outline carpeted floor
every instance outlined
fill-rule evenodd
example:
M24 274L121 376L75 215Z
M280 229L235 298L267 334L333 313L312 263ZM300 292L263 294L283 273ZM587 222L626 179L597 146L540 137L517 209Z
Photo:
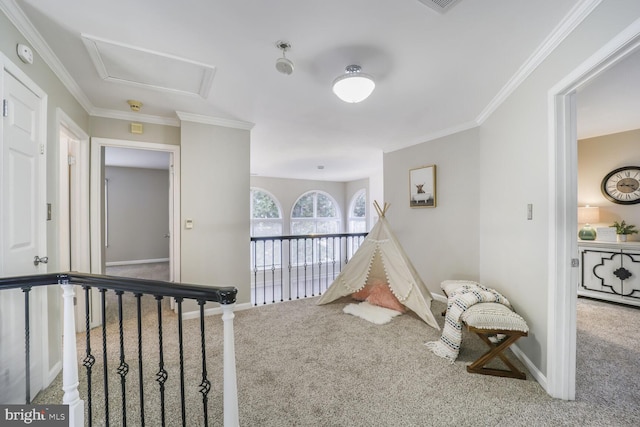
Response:
M341 312L348 299L319 307L315 298L258 307L236 313L235 330L240 422L242 426L629 426L640 425L640 363L640 309L581 299L578 305L578 352L577 401L567 402L550 398L538 383L530 377L525 381L469 374L465 366L485 352L485 345L475 336L465 332L460 357L452 364L430 353L423 343L438 339L439 333L411 314L402 315L383 325L376 325ZM184 321L187 398L187 426L202 425L202 400L196 389L201 380L201 367L198 320ZM160 425L158 384L154 380L158 365L157 313L151 312L144 317L144 331L145 413L148 425ZM177 363L177 318L171 311L163 311L164 361L170 376L166 384L167 425L180 425L179 386ZM208 378L213 382L208 407L211 425L221 425L221 321L219 315L206 318ZM131 331L124 343L130 368L127 384L128 425L139 425L139 412L135 326L135 316L124 322ZM114 374L109 386L110 425L122 425L119 409L122 405L119 379ZM109 372L116 372L119 355L117 335L113 324L109 329ZM50 388L38 396L38 402L48 403L61 401L59 378ZM94 396L94 425L104 425L104 400L97 392ZM96 356L102 356L100 328L92 333L92 347ZM432 310L440 323L444 304L433 301ZM100 359L94 368L94 382L102 376L102 367ZM86 375L81 375L81 394L86 395ZM79 348L84 345L84 335L78 337Z

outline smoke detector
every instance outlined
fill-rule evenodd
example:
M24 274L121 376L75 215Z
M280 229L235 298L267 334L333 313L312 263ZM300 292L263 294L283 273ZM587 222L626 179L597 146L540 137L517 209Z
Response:
M142 106L143 105L141 101L133 100L128 100L127 102L131 109L131 110L135 112L139 112Z
M294 70L294 65L292 61L286 58L285 52L291 48L291 44L285 41L278 41L275 46L283 51L283 57L276 60L276 68L280 73L288 75L292 74Z

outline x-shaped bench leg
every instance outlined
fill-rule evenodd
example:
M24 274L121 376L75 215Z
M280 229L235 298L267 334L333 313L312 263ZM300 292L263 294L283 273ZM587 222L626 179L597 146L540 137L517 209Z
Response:
M473 373L521 379L526 379L526 374L517 369L506 357L502 352L521 337L526 335L526 333L509 331L495 331L481 330L469 327L469 329L477 334L491 349L467 367L467 371ZM497 356L509 368L509 370L494 369L483 367ZM505 334L507 338L495 345L488 337L496 334Z

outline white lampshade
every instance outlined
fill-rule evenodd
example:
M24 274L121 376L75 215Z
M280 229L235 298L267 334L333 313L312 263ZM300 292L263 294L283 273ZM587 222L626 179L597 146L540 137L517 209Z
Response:
M600 219L599 214L599 207L592 207L588 206L578 208L578 223L583 224L591 224L599 222Z
M345 74L340 76L333 81L333 92L342 100L349 103L357 103L362 101L371 95L375 87L375 83L372 77L361 72L361 67L357 65L351 65L345 68Z

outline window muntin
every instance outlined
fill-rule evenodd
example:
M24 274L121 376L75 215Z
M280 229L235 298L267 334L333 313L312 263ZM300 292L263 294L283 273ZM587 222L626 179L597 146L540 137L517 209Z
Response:
M340 232L340 221L339 210L336 202L327 194L320 191L312 191L302 195L294 205L291 217L291 234L328 234Z
M278 236L283 234L283 221L280 207L278 202L271 194L264 190L256 188L252 188L250 193L251 223L251 237ZM280 240L273 240L269 241L259 241L253 242L251 253L251 266L256 269L273 268L280 268L282 251Z
M366 232L366 208L367 204L366 197L366 193L365 189L361 189L353 196L349 207L348 232L353 233Z
M326 193L319 191L311 191L301 196L295 204L291 216L291 235L320 234L332 234L340 232L341 224L338 205L332 197ZM297 240L292 246L291 255L293 264L298 265L317 263L331 263L336 262L339 255L339 239L329 238Z

